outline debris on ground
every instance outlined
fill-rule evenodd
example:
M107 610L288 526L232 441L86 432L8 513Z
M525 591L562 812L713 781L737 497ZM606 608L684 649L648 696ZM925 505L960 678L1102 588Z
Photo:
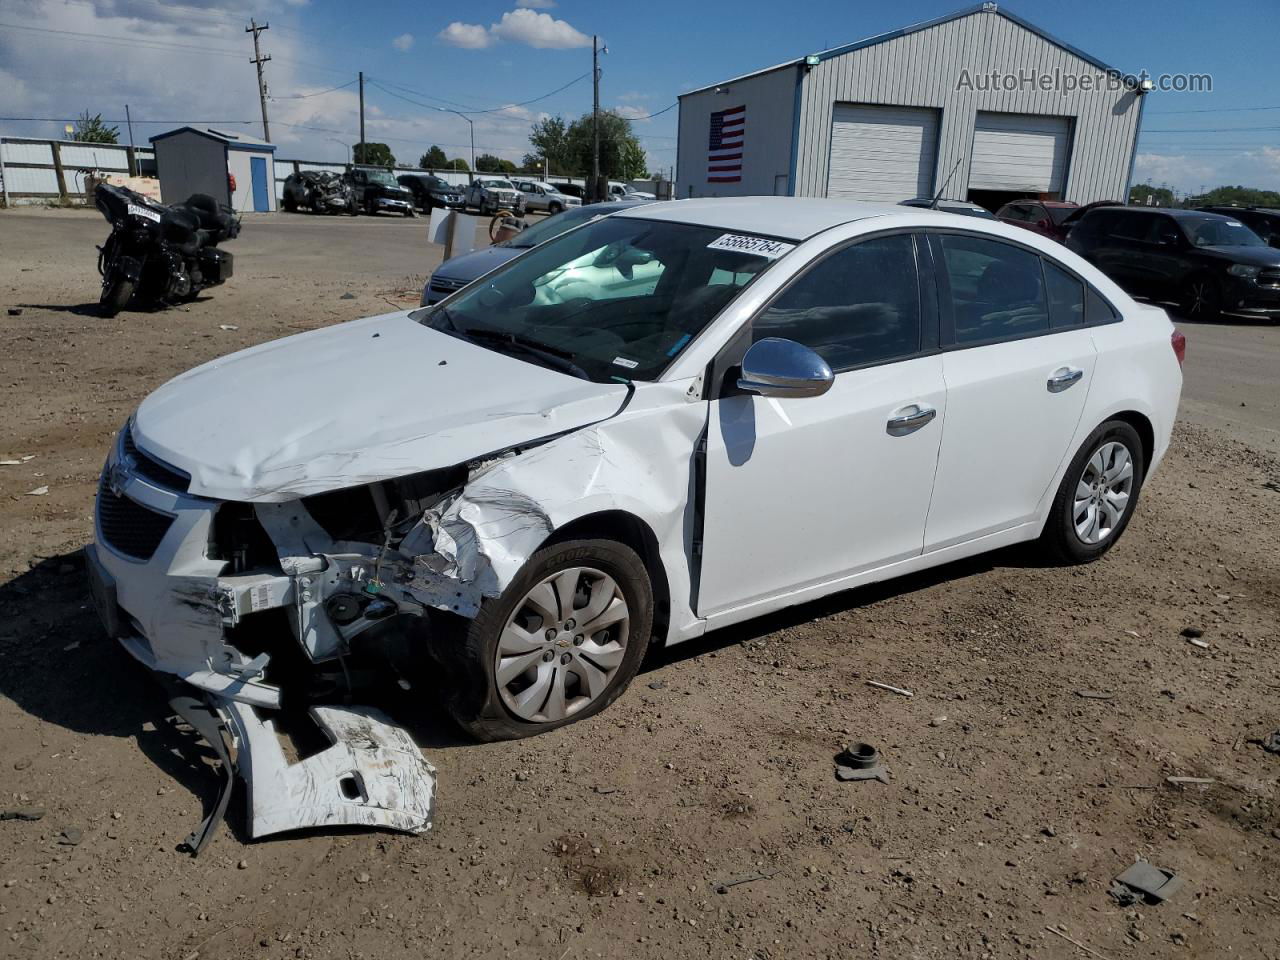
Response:
M1169 784L1177 786L1186 785L1210 785L1218 782L1212 778L1185 776L1170 776L1165 779Z
M1203 637L1204 633L1204 629L1189 626L1183 629L1180 635L1188 639L1195 639Z
M1074 692L1077 696L1085 699L1102 700L1109 700L1114 697L1114 693L1094 690L1079 689Z
M663 690L666 686L666 682L663 680L656 680L648 684L649 689L654 690Z
M26 495L31 496L42 496L48 494L50 488L46 485L43 485L32 490L28 491Z
M914 693L909 690L880 682L867 680L866 684L872 687L888 691L902 696L913 697Z
M1067 934L1063 928L1051 926L1046 926L1045 930L1061 938L1087 954L1100 960L1109 960L1105 955L1091 948Z
M1182 887L1184 881L1172 871L1154 866L1148 862L1139 860L1114 879L1108 892L1122 907L1139 903L1158 904L1168 899Z
M740 885L768 879L776 875L779 871L775 869L770 871L753 873L736 876L712 885L714 890L717 894L726 894L730 888Z
M1280 730L1276 730L1265 737L1255 741L1266 751L1273 754L1280 754Z
M20 316L24 313L22 308L8 308L7 312L9 316Z
M356 299L356 297L353 293L349 292L345 292L338 298L344 300L349 300Z
M45 814L45 809L37 807L21 807L17 808L0 808L0 821L10 820L33 821L37 821L43 818Z
M864 743L856 743L845 748L835 758L836 766L835 775L837 780L844 782L875 780L885 783L889 783L888 770L884 765L880 753L874 746Z
M1188 638L1188 643L1202 649L1210 649L1210 643L1204 640L1194 637Z
M0 465L23 465L36 457L33 455L25 455L15 459L8 459L0 460Z
M73 827L66 827L60 833L57 842L62 845L71 846L77 846L84 840L84 833L81 828Z
M223 331L239 331L239 325L228 324L220 324L219 329Z

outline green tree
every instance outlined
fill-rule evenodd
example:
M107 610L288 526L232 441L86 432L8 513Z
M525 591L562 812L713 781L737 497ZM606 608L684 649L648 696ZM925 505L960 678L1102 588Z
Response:
M87 110L78 117L73 131L68 138L73 141L93 143L118 144L118 127L109 127L103 121L100 114L91 116Z
M1197 199L1198 204L1207 205L1228 205L1274 207L1280 206L1280 194L1275 191L1239 186L1231 186L1223 185L1215 188Z
M395 158L387 144L374 142L361 142L356 144L353 149L354 163L368 165L390 167L395 165Z
M419 166L423 168L434 169L447 167L449 162L444 151L438 145L433 145L423 154L419 160Z
M470 167L467 161L461 158L455 158L448 161L447 164L448 168L457 171L468 172L470 171Z
M1163 207L1170 207L1174 205L1174 196L1171 190L1161 187L1154 187L1148 184L1137 184L1130 189L1129 202L1133 204L1158 206Z
M588 113L568 124L558 116L534 123L529 139L534 151L524 155L524 166L529 169L541 169L543 156L549 161L552 173L561 175L584 176L591 173L593 146L592 114ZM614 111L601 111L600 116L600 171L607 178L626 180L647 178L647 157L629 122Z
M552 172L562 175L581 175L583 171L576 168L576 163L568 139L568 128L563 118L557 116L543 119L533 124L529 138L533 151L524 155L522 162L524 169L542 171L544 159Z
M507 174L516 173L517 166L511 161L486 153L476 158L476 170L480 172Z

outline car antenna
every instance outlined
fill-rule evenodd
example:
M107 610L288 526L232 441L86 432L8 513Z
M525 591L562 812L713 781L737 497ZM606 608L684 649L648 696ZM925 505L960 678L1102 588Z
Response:
M964 158L961 158L956 161L946 179L932 199L928 209L936 210L939 202L956 171Z

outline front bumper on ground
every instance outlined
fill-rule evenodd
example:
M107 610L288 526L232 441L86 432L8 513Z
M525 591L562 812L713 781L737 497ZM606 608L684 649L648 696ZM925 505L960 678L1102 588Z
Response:
M245 615L298 602L298 579L268 574L221 576L225 561L208 557L211 527L218 503L176 489L186 478L134 448L126 426L117 439L99 484L94 543L84 548L91 592L105 631L152 671L186 681L188 694L170 700L212 744L229 772L215 811L190 837L187 845L197 854L212 836L230 793L230 767L249 785L251 835L255 837L302 828L328 826L375 826L416 833L429 829L434 808L435 772L408 735L377 709L359 706L315 706L308 712L332 746L295 764L288 762L273 721L258 710L280 707L281 690L263 679L269 659L265 654L251 659L226 640L226 630Z
M396 199L385 197L376 197L373 202L376 210L389 210L402 213L413 210L413 206L410 200Z

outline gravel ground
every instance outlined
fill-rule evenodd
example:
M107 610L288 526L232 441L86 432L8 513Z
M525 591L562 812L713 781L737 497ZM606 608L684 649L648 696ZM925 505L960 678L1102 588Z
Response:
M247 217L233 281L186 308L97 319L94 249L107 230L88 212L0 212L0 295L20 315L2 317L0 459L34 457L0 474L0 809L42 807L43 819L0 821L0 957L272 958L529 957L781 958L786 957L1280 957L1280 760L1254 742L1280 727L1280 466L1261 421L1240 420L1230 349L1197 352L1197 339L1222 344L1240 329L1252 353L1277 350L1277 328L1189 328L1190 362L1224 365L1189 373L1187 405L1194 409L1117 549L1088 568L1046 568L1016 549L807 605L661 654L617 704L595 719L525 742L480 746L465 742L428 701L412 712L412 730L441 776L437 826L422 838L351 830L249 842L236 796L228 827L196 861L176 851L218 784L206 750L167 714L159 688L98 630L77 549L90 537L94 482L111 435L144 394L182 369L245 345L411 303L439 253L425 244L425 221ZM1162 906L1119 907L1106 895L1110 879L1139 856L1178 872L1187 885ZM837 783L831 757L847 742L878 744L891 770L890 782ZM1280 396L1275 365L1237 379L1260 405ZM914 690L910 699L865 685L870 679ZM1168 776L1212 777L1210 785L1171 786ZM1180 633L1202 629L1204 649Z

